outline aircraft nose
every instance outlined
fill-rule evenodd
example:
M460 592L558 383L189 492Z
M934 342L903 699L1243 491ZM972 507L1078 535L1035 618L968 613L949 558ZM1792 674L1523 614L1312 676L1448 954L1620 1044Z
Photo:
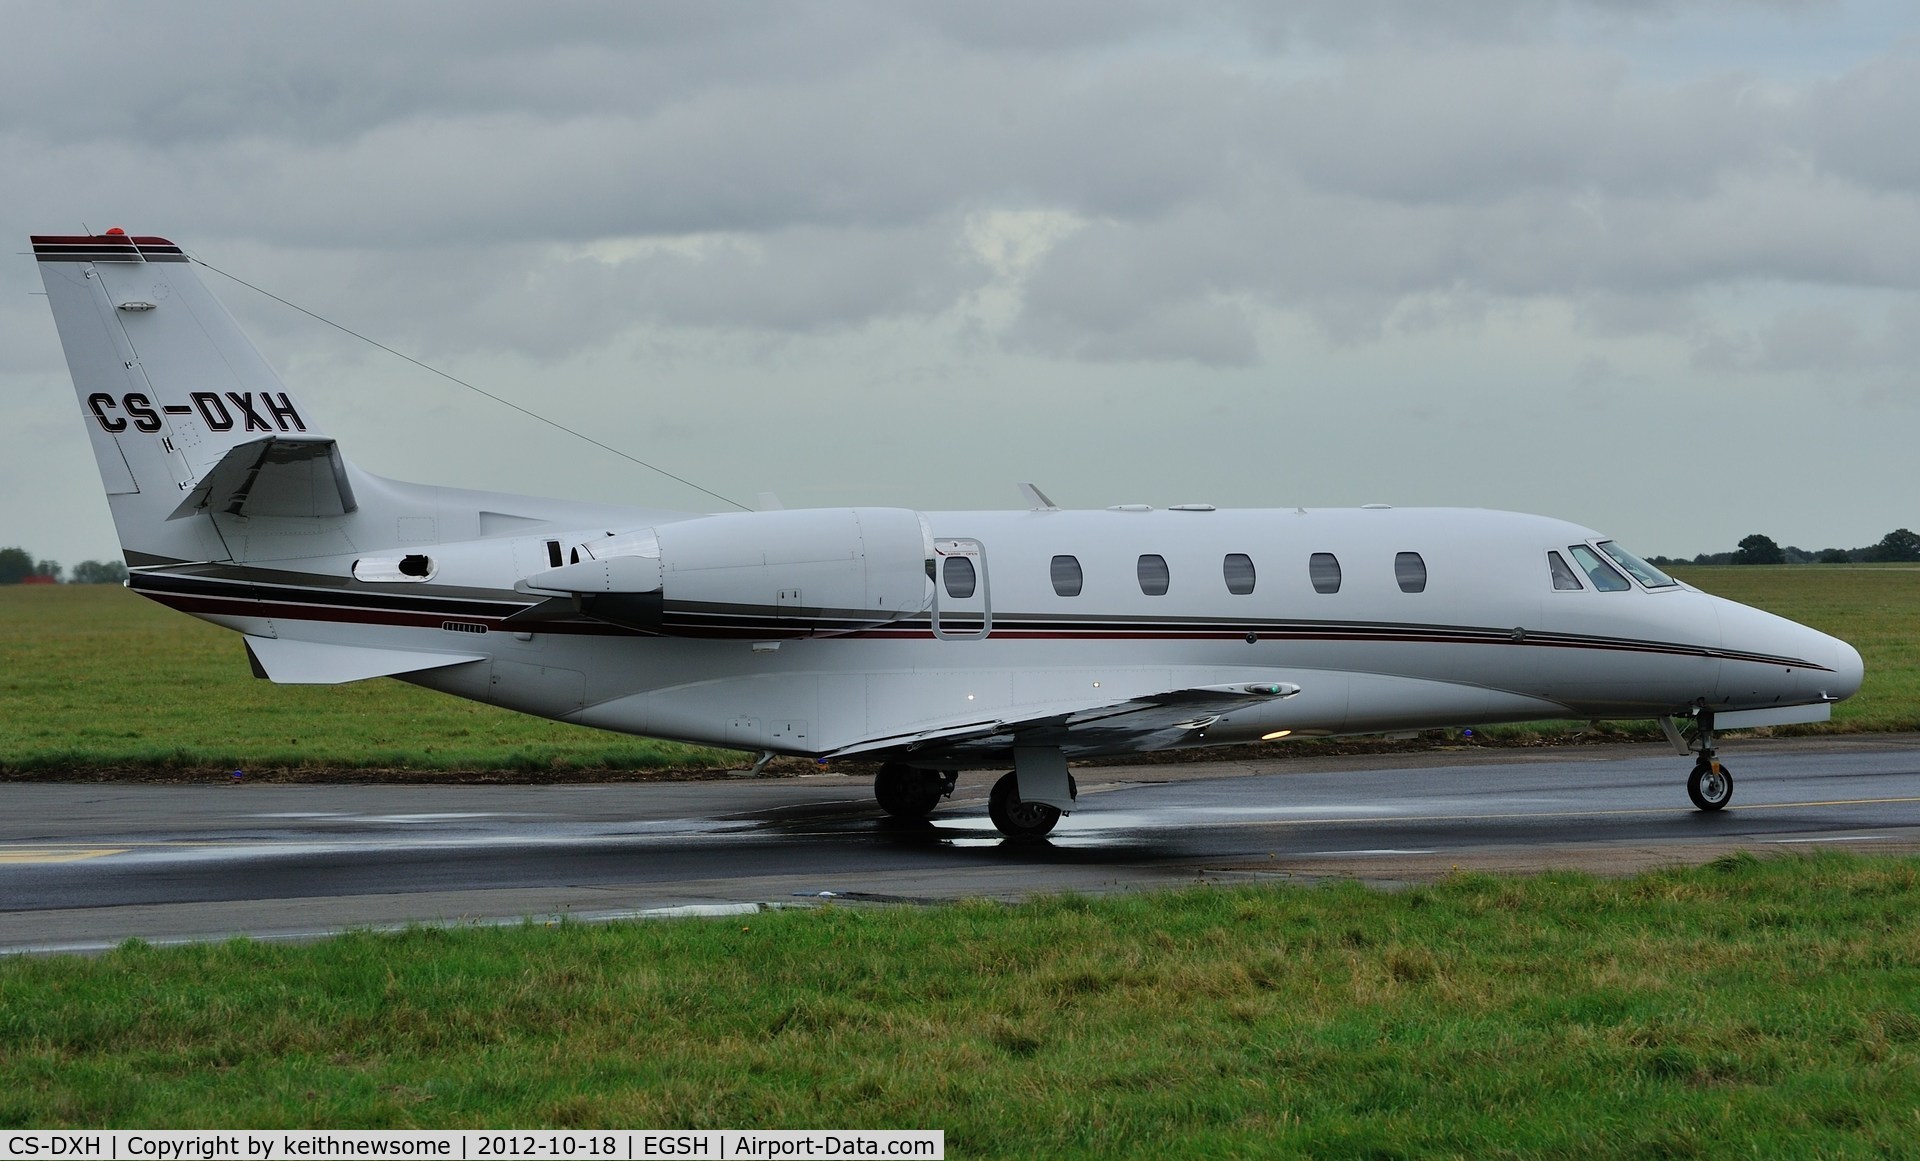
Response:
M1864 665L1858 650L1845 641L1829 637L1833 647L1834 660L1830 663L1833 673L1830 687L1825 692L1828 696L1838 699L1845 699L1857 693L1863 683Z
M1723 647L1736 657L1744 653L1751 660L1761 661L1761 667L1735 665L1722 672L1721 695L1737 702L1792 704L1849 698L1860 689L1864 668L1859 653L1848 643L1816 629L1754 608L1717 598L1715 608L1720 625ZM1790 663L1783 672L1772 672L1766 667L1765 657ZM1804 666L1790 664L1796 658L1812 664Z

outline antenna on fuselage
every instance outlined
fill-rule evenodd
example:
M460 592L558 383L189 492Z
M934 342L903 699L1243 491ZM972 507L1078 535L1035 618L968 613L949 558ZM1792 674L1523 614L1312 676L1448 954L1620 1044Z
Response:
M1058 511L1062 510L1052 500L1033 483L1022 482L1018 485L1023 497L1029 501L1032 511Z

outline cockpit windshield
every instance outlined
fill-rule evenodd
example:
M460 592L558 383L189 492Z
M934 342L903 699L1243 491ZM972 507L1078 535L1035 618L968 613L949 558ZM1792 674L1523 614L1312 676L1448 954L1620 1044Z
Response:
M1599 549L1629 573L1645 587L1651 589L1677 586L1678 582L1655 567L1620 547L1613 541L1598 542Z
M1568 551L1599 592L1631 591L1631 584L1625 576L1603 560L1599 554L1585 544L1568 545Z

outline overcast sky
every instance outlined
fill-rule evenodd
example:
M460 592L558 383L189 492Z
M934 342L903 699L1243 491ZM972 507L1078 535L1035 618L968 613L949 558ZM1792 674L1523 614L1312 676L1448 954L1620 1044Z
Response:
M1026 479L1063 504L1472 505L1541 512L1591 524L1645 554L1726 550L1751 531L1808 548L1865 545L1920 517L1920 7L1894 0L1393 0L721 4L0 3L0 218L23 252L27 234L122 228L169 237L214 266L745 504L771 490L788 506L1016 507ZM208 272L202 273L352 460L384 476L706 511L716 501L530 421ZM30 256L0 262L0 394L10 423L0 466L0 541L69 563L118 553L57 338Z

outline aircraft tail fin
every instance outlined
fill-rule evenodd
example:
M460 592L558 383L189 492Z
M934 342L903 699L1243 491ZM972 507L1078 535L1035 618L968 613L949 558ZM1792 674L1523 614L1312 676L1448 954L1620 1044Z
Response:
M310 481L316 504L334 510L353 503L336 450L217 299L208 291L181 249L165 239L113 231L93 236L35 236L31 239L128 565L231 559L212 519L178 519L215 504L256 503L266 494L284 505L287 492Z

